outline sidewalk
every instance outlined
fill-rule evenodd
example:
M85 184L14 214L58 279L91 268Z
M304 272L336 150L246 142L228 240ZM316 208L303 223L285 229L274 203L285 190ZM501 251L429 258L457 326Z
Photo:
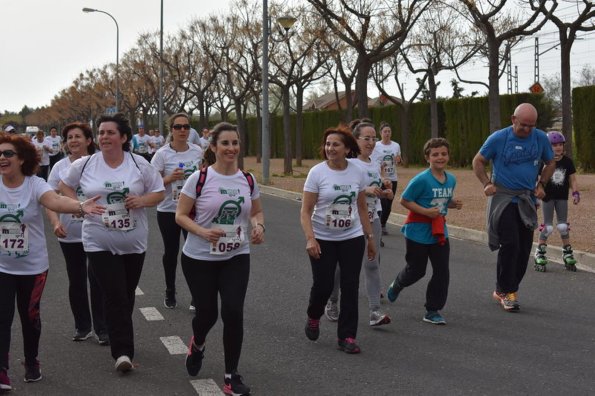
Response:
M450 225L448 227L450 237L462 240L467 240L486 244L486 249L488 249L487 244L487 236L486 232ZM580 270L595 273L595 254L574 250L574 254L577 261L577 269ZM263 185L259 185L260 192L286 199L301 201L301 193L281 189ZM562 249L558 247L549 245L548 248L548 256L551 263L562 265ZM397 226L401 226L405 220L405 216L401 214L391 213L388 222ZM534 242L532 252L536 249L537 244Z

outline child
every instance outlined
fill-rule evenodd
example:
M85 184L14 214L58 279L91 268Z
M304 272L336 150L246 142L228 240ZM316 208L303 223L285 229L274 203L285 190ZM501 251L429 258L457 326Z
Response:
M535 261L534 270L541 272L546 272L546 265L548 261L546 255L547 239L553 231L553 215L555 210L557 218L557 228L560 234L563 245L563 259L566 269L570 271L576 271L576 263L570 243L569 234L569 224L567 223L568 205L568 196L569 188L572 188L573 204L578 204L580 200L580 196L576 179L576 170L572 160L568 157L564 155L564 148L565 138L562 133L556 131L552 131L547 134L554 152L554 158L556 162L556 168L552 176L545 187L545 196L542 201L543 219L543 223L540 227L539 245L535 253Z
M429 168L418 174L410 181L402 195L400 202L410 212L401 230L406 237L406 265L389 287L386 295L391 302L395 301L402 289L415 283L425 275L428 258L430 259L433 271L432 277L427 286L425 307L427 311L423 318L424 322L440 325L447 324L439 312L444 307L447 298L449 282L449 248L448 233L444 217L447 213L447 208L462 209L462 200L452 198L457 181L453 175L445 171L449 158L449 145L447 140L443 138L432 138L424 144L424 155L429 164Z

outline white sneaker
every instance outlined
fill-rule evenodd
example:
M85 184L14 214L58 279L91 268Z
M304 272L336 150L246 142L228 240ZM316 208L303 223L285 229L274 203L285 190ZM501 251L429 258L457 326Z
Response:
M391 323L391 318L387 315L383 313L380 311L371 311L370 314L370 326L378 326L387 324Z
M124 373L129 371L133 368L132 363L129 357L125 355L122 355L116 360L115 365L115 369L120 372Z
M329 321L334 322L338 321L339 317L339 311L338 304L329 300L326 306L325 307L325 315Z

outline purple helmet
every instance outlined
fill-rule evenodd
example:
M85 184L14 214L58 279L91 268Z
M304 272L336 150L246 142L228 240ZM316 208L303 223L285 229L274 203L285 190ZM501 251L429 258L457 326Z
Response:
M547 133L548 138L551 144L564 143L566 141L564 136L561 132L555 131L551 131Z

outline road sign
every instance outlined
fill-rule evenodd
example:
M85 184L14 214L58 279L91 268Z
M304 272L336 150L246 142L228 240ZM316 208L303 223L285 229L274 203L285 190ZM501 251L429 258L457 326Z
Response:
M116 107L114 106L110 107L107 107L105 113L111 115L117 114L116 113Z
M529 89L531 93L536 94L540 94L544 92L544 89L539 82L535 82Z

